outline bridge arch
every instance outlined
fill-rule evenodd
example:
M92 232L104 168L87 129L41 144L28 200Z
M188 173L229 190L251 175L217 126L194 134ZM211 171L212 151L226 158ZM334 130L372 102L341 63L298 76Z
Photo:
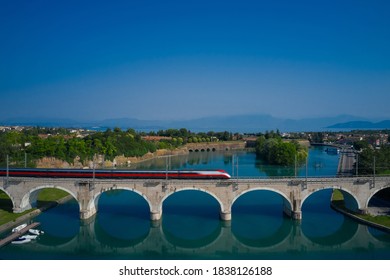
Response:
M12 209L16 208L15 207L15 202L12 196L7 190L2 187L0 187L0 191L4 192L9 198L11 201L12 205Z
M283 199L283 212L289 216L291 216L291 214L293 209L293 205L289 197L284 193L283 192L276 189L264 187L256 187L258 188L254 188L245 190L234 197L231 203L229 210L230 212L233 205L238 198L247 193L254 191L268 191L279 194Z
M220 202L215 196L215 194L203 189L197 189L190 187L189 187L165 194L159 206L160 212L164 217L161 223L161 228L165 239L171 244L176 247L187 249L202 247L207 247L218 239L221 234L221 223L219 219L222 207ZM176 227L179 223L180 227Z
M368 196L367 200L364 206L366 208L367 208L370 201L373 197L373 196L382 191L386 189L389 189L390 188L390 184L388 184L383 187L383 188L376 190L372 193L370 194L372 195Z
M55 185L41 185L31 189L23 195L19 206L22 212L26 210L30 209L37 206L36 205L38 196L40 190L45 189L58 189L62 190L70 195L77 201L79 205L79 209L81 209L81 206L79 200L77 199L77 195L67 188Z
M98 209L98 204L100 196L104 193L107 192L115 190L123 190L130 191L136 193L142 197L147 203L151 212L152 208L152 204L148 197L143 193L133 188L127 187L117 187L114 189L106 189L103 191L95 194L92 199L91 199L87 205L87 210L96 213Z
M308 193L303 197L301 201L300 207L302 210L302 207L307 198L316 193L323 190L330 189L334 190L337 189L341 191L343 193L346 205L347 208L351 208L351 210L354 210L361 209L361 204L359 200L355 195L354 193L349 190L348 189L337 186L329 186L318 189L317 189L312 192ZM353 204L357 204L354 207Z
M158 207L159 212L162 213L162 207L165 200L172 195L178 192L185 191L200 191L206 193L211 196L218 202L220 206L221 212L225 212L226 210L230 211L230 207L228 210L227 207L222 201L221 201L219 197L215 194L214 193L202 188L195 188L187 187L189 188L185 188L179 189L173 192L171 192L165 195L162 199Z
M90 207L96 207L96 211L100 214L94 216L91 225L91 229L100 243L106 245L114 244L118 247L129 247L141 243L148 236L150 229L150 222L144 218L149 216L150 207L147 199L138 192L134 191L130 188L124 186L121 188L108 188L94 196L94 201L90 202Z
M262 190L263 191L268 191L276 193L282 196L290 205L291 206L292 204L290 199L286 195L286 194L276 189L264 187L256 187L258 188L253 188L245 190L237 195L237 197L236 195L232 201L231 206L232 206L237 199L243 195L249 192Z

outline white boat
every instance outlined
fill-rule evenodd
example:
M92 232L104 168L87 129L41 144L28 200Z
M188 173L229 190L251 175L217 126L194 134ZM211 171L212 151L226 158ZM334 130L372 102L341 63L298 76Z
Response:
M32 240L36 239L38 236L39 235L27 235L29 234L21 236L21 238L24 238Z
M26 222L25 224L22 224L12 229L12 232L18 232L22 230L23 228L27 227L27 226Z
M29 233L36 235L40 235L44 234L44 231L36 229L29 229Z
M11 242L13 244L23 244L31 242L31 239L26 238L22 237L20 237Z

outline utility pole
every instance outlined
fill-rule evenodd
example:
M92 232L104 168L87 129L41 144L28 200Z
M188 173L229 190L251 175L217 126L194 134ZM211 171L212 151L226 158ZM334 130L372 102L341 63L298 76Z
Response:
M373 185L375 188L376 174L376 158L374 154L373 165L373 181L374 185Z
M169 161L168 157L170 156L165 156L166 160L166 180L168 180L168 174L169 165Z
M94 154L93 159L93 176L92 187L94 190L95 186L95 164L96 154Z
M356 153L356 176L358 176L358 153Z
M232 158L232 172L231 177L234 177L234 166L235 156L233 153Z
M238 161L238 156L236 155L232 155L232 171L231 178L235 178L233 177L236 176L237 185L238 183L238 174L239 176L238 169L239 164ZM236 173L235 171L236 168Z
M305 174L306 172L305 179L305 185L307 189L308 185L308 183L307 185L308 179L308 157L306 157L306 170Z
M295 160L294 169L295 179L297 176L297 155L295 152Z
M9 156L7 153L6 160L6 166L7 164L6 175L7 184L8 186L9 174Z
M239 163L239 159L237 155L236 162L236 180L238 185L238 178L239 174L238 171Z

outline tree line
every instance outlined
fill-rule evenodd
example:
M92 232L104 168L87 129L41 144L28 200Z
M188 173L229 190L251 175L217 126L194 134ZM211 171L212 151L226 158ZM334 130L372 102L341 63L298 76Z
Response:
M355 164L355 172L357 170L358 175L370 175L374 174L374 165L375 167L375 173L379 175L382 174L390 174L390 147L388 144L375 148L366 141L358 141L354 143L354 148L358 151L358 155L357 166Z
M109 129L103 132L89 131L87 134L80 137L68 129L60 128L43 128L36 127L32 128L26 128L21 131L14 130L10 131L0 132L0 166L5 166L8 158L11 166L25 166L34 167L36 160L46 157L52 157L72 163L77 156L81 162L92 160L95 155L104 155L105 159L112 160L117 156L122 155L126 157L140 157L150 152L154 152L158 149L173 149L181 146L187 143L192 143L230 140L232 135L227 132L194 133L184 128L180 129L175 129L161 130L157 132L137 132L133 129L122 130L121 128ZM147 135L152 136L165 136L168 138L158 141L147 141L142 138Z

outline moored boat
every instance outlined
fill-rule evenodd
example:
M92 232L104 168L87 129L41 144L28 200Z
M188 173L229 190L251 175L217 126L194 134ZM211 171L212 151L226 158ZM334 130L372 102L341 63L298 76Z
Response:
M40 235L44 234L44 231L36 229L29 229L29 233L36 235Z
M23 228L27 227L27 226L26 222L25 224L22 224L12 229L12 232L20 232Z
M37 235L27 235L29 234L21 236L21 238L26 238L27 239L34 240L39 236Z
M340 153L340 149L336 148L327 148L325 151L328 153L326 154L335 155L336 155Z
M31 242L31 239L29 239L24 237L20 237L11 242L13 244L23 244Z

